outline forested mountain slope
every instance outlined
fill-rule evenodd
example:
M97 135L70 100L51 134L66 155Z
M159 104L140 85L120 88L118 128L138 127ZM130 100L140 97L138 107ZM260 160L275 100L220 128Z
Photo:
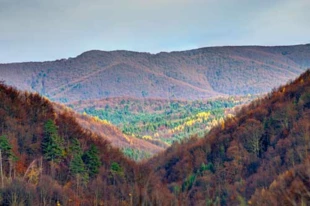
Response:
M106 120L102 120L97 117L93 117L85 114L80 114L65 106L57 103L53 103L53 107L56 111L60 113L65 112L73 117L81 127L85 129L90 131L95 134L110 142L112 146L118 148L124 152L127 156L135 160L140 160L148 158L164 150L168 146L164 145L157 146L155 142L146 141L140 138L137 138L133 136L128 134L124 134L121 130Z
M236 109L242 105L248 103L257 96L231 96L204 100L194 100L196 101L180 100L154 99L148 98L126 98L122 97L116 98L107 98L98 100L77 101L66 105L76 111L93 116L102 120L110 122L120 128L124 133L165 148L170 145L175 141L179 141L185 138L188 138L193 135L197 135L201 137L211 129L215 125L222 121L225 116L234 114Z
M144 163L136 163L128 159L101 136L81 127L72 111L55 107L46 99L36 94L20 92L3 84L0 85L0 143L3 171L0 175L0 185L1 205L151 205L310 205L309 159L310 133L310 69L290 84L283 86L261 99L257 100L240 110L238 114L215 127L202 139L193 138L183 143L176 143L164 152Z
M148 164L153 167L157 174L172 192L175 196L175 203L182 205L299 205L310 205L309 159L310 137L310 69L292 83L281 87L263 98L255 101L243 109L233 118L226 119L225 123L213 128L205 138L201 139L192 138L189 142L181 144L175 144L164 153L150 160Z
M73 113L59 108L55 108L52 103L36 94L20 92L10 87L0 84L0 141L2 172L0 172L0 205L121 205L142 205L147 204L166 205L163 200L169 202L171 197L169 192L153 174L147 165L138 164L126 158L120 150L115 148L101 136L90 131L80 126L79 121Z
M100 51L88 51L74 58L65 59L47 62L36 62L5 64L0 64L0 79L4 80L7 84L15 86L19 89L37 92L59 102L70 102L74 101L100 99L108 97L131 97L138 98L142 97L172 99L190 99L194 100L226 95L239 95L265 93L299 75L310 66L310 44L306 45L269 47L252 46L234 47L214 47L204 48L187 51L154 54L125 51L114 51L110 52Z

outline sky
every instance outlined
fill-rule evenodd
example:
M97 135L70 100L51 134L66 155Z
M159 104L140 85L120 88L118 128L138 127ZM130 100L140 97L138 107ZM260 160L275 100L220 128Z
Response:
M0 63L31 61L43 61L74 57L86 51L95 49L108 51L115 50L126 50L156 53L163 51L173 51L186 50L210 46L241 45L289 45L310 43L310 0L0 0Z

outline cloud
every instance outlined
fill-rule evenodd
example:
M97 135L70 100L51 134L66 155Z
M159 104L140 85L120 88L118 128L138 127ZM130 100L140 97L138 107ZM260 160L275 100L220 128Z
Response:
M110 1L102 0L13 0L0 0L0 41L1 45L0 52L0 62L39 60L44 60L74 56L86 50L94 49L109 50L123 49L153 52L179 50L205 46L247 44L289 44L303 42L308 40L309 28L309 5L308 0L202 0L117 0Z
M306 0L300 0L290 1L286 0L277 5L262 12L248 25L249 32L249 36L248 41L252 40L260 44L272 45L285 44L285 42L290 42L291 44L304 43L310 43L310 12L310 1Z

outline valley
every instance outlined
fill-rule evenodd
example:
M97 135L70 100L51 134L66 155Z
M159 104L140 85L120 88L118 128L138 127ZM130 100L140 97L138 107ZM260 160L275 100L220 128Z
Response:
M139 160L139 154L130 154L133 148L142 152L144 146L157 150L154 144L148 146L130 143L131 139L142 140L133 136L126 136L106 120L100 120L99 117L80 114L62 105L50 102L48 99L37 94L22 92L0 83L0 148L4 158L1 160L1 205L25 204L27 205L60 204L60 205L265 205L266 204L309 204L310 69L288 84L275 89L271 93L257 99L238 109L231 112L234 114L210 128L210 131L199 138L194 135L186 141L176 141L164 151L158 153L146 161L136 162L128 158ZM211 110L207 117L216 116L217 107L227 110L234 106L226 99L219 100L219 98L205 102L191 102L193 108L212 107L216 111ZM168 110L187 112L181 102L162 102L162 104L155 104L155 100L143 102L147 103L145 109L158 108L159 105L166 105ZM139 106L135 109L136 100L130 99L128 103L122 99L108 100L110 107L120 107L123 110L127 106L132 107L132 111L139 111ZM81 102L70 106L79 110L92 102ZM204 123L205 113L202 115L200 110L196 110L196 117ZM116 142L132 147L123 152ZM99 105L107 105L101 101L97 103L94 112ZM231 102L242 101L242 99L230 99ZM121 107L118 101L123 101L124 108ZM136 124L133 129L139 128ZM112 143L108 139L115 140ZM105 115L114 113L103 113ZM133 115L125 116L127 118Z
M101 0L76 1L0 0L0 206L307 206L310 202L310 0L261 1L229 0L119 0L115 1Z
M259 46L221 47L210 47L178 52L163 52L156 54L126 51L113 51L109 52L96 50L84 52L78 57L46 62L32 62L5 64L0 64L0 80L23 91L35 92L55 102L69 107L80 115L74 114L85 128L103 136L114 146L119 148L130 158L139 161L149 158L169 147L175 142L185 141L192 136L203 137L213 127L223 123L227 116L232 117L241 106L283 84L296 77L310 66L310 45L263 47Z
M164 148L171 145L175 141L180 141L193 135L197 135L201 137L214 126L223 122L227 115L233 116L235 108L239 105L248 103L255 98L255 96L235 97L232 96L228 98L218 98L211 100L198 100L194 101L178 100L153 99L113 98L108 98L103 100L91 101L80 101L69 104L67 106L78 112L90 115L109 122L119 127L125 134L132 135L136 137L153 143Z

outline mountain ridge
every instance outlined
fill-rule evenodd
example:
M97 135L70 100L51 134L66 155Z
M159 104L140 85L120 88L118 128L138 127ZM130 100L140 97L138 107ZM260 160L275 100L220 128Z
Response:
M310 66L310 45L261 47L253 46L244 46L208 47L192 50L173 52L163 52L155 54L139 52L123 51L109 51L92 50L83 53L74 58L52 61L4 64L0 64L0 79L10 85L22 90L37 92L49 98L54 101L66 103L81 100L128 96L136 98L143 98L188 99L192 100L203 99L225 95L240 95L265 93L278 86L296 77Z
M209 49L220 48L242 47L246 48L247 47L255 47L268 48L281 47L283 48L297 46L310 46L310 43L299 43L301 44L281 45L233 45L213 46L208 46L193 48L192 49L178 50L167 51L151 52L138 51L122 49L111 50L91 49L83 52L74 56L69 57L65 58L58 58L49 60L27 61L6 62L0 62L0 65L14 64L33 63L45 63L59 61L63 61L73 59L83 55L83 54L101 52L109 53L118 52L125 52L143 54L153 55L166 54L172 53L189 52L197 50Z

